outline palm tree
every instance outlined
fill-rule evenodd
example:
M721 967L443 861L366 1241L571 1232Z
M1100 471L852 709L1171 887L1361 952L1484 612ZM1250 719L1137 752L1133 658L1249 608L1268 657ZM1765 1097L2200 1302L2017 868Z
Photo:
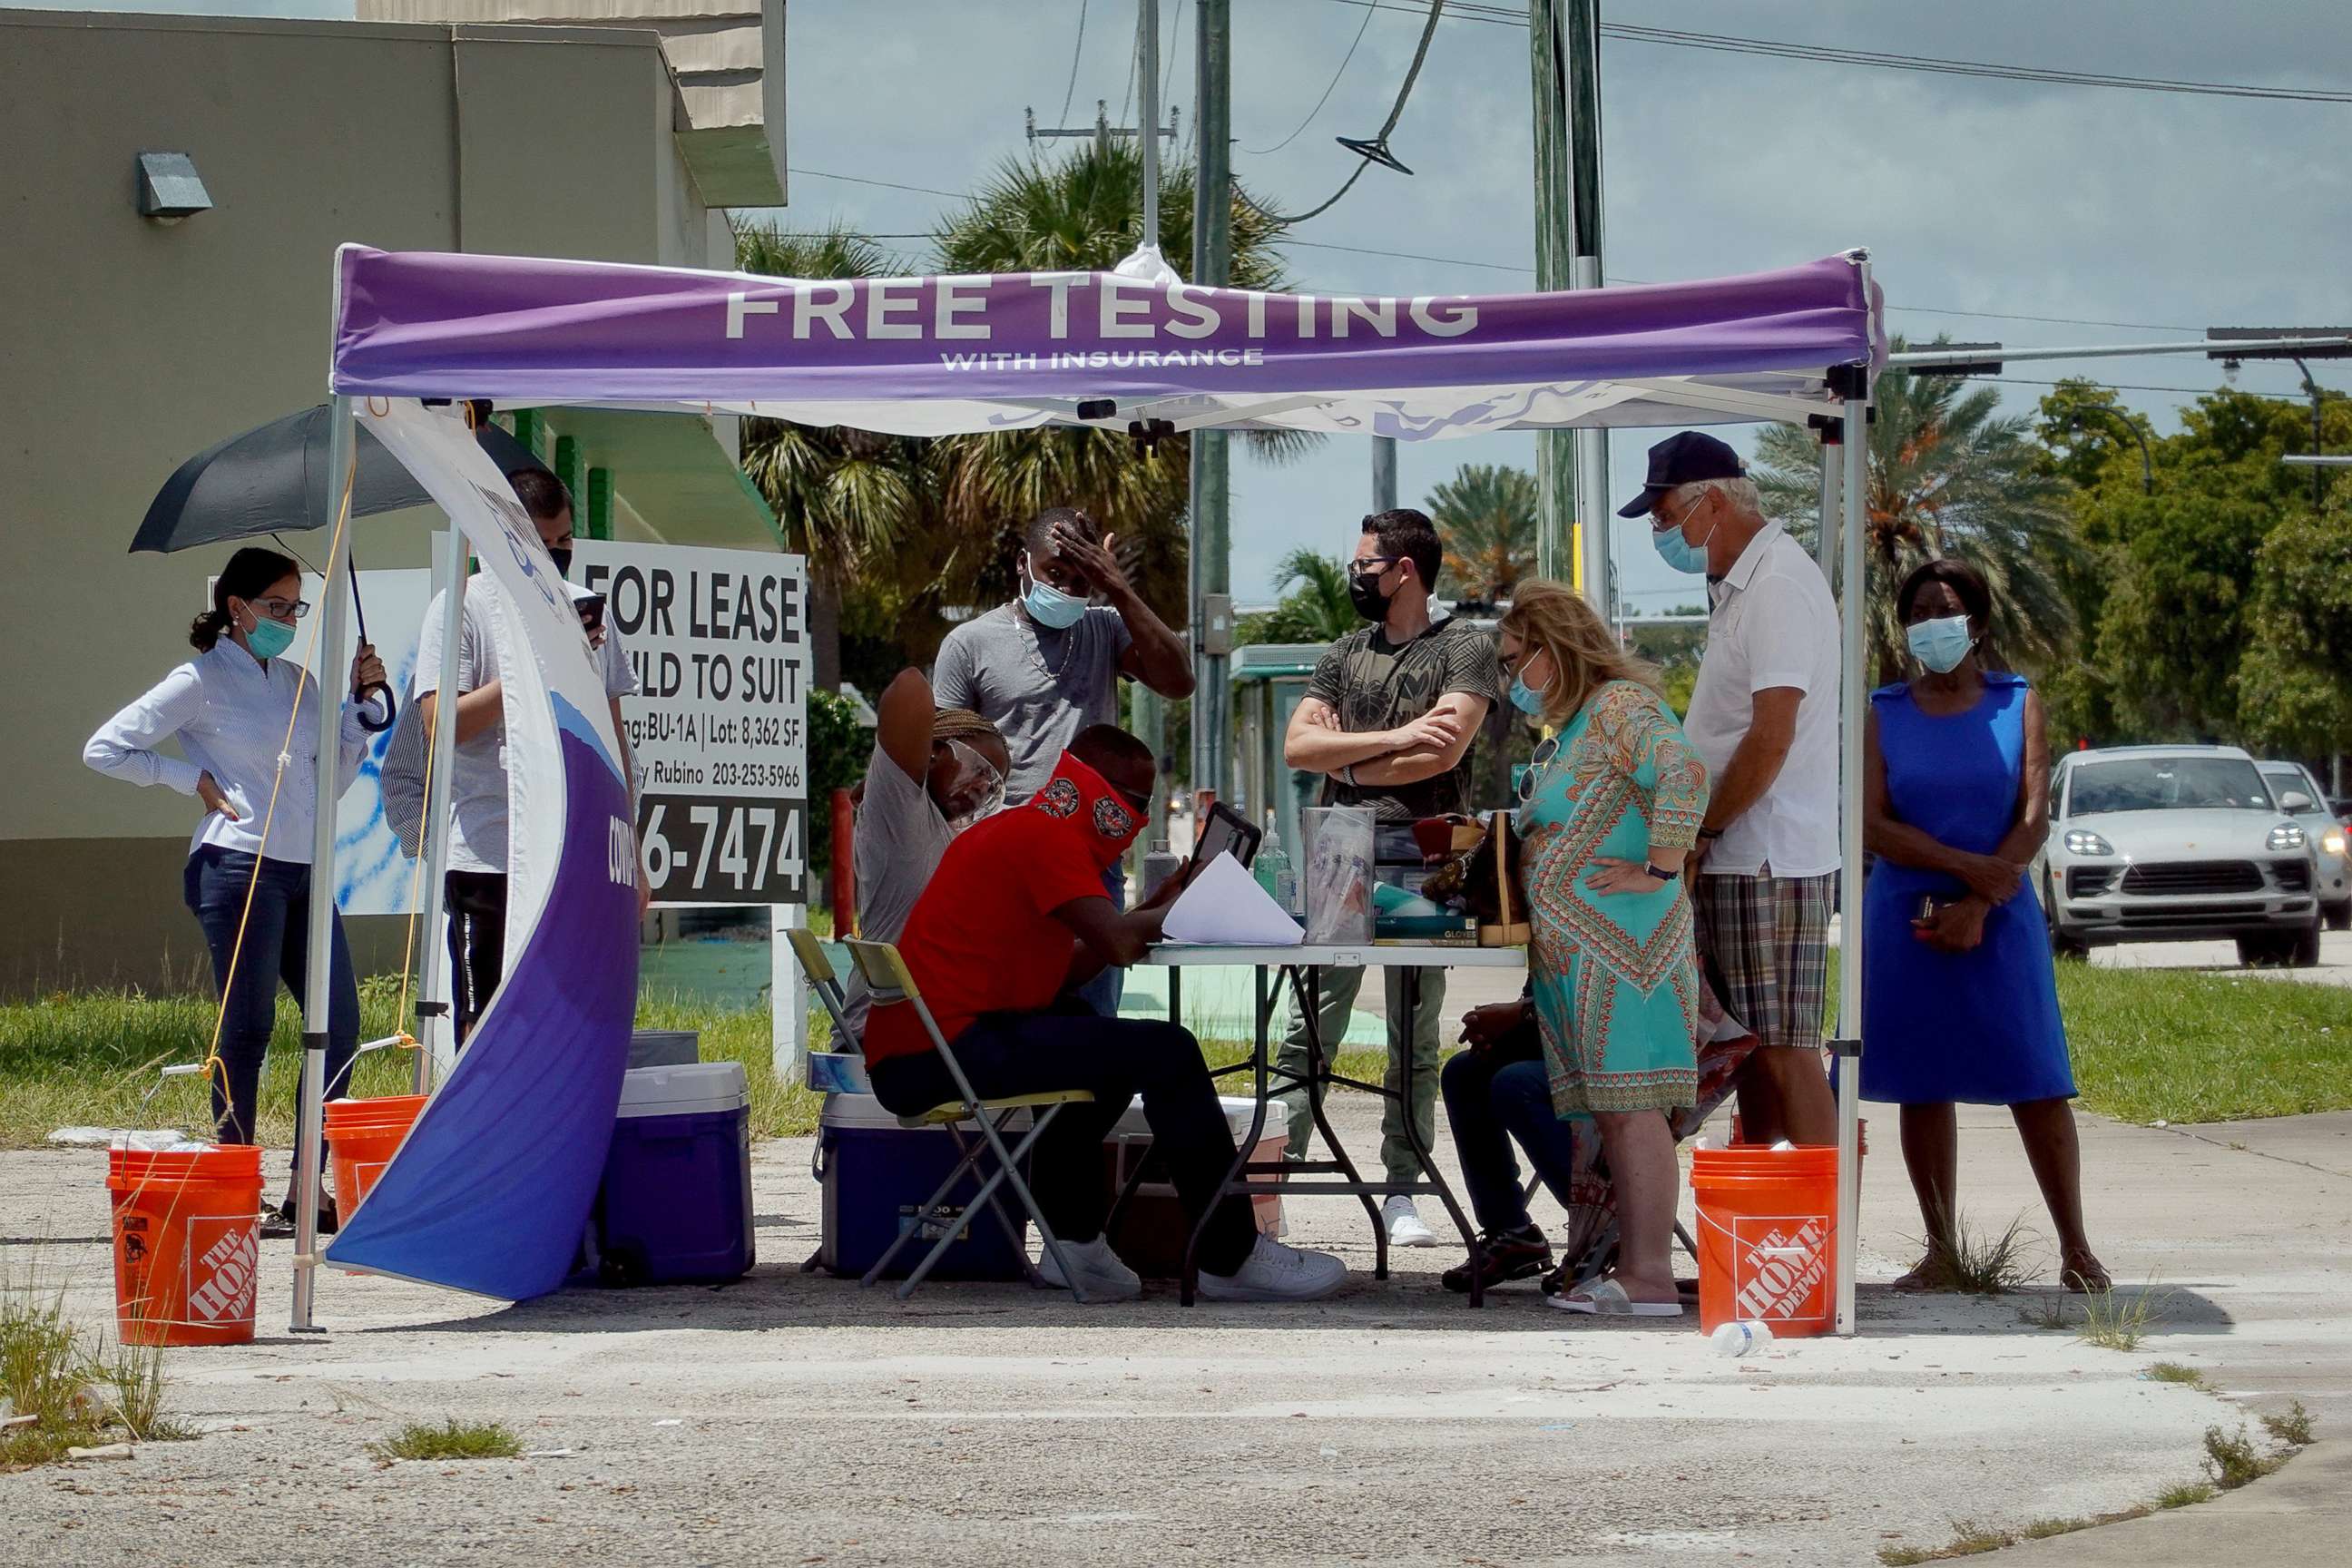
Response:
M2061 584L2080 551L2064 477L2051 471L2029 435L2030 418L1997 415L1998 394L1949 378L1894 373L1878 382L1869 441L1864 559L1869 588L1866 635L1881 680L1898 678L1905 644L1892 601L1903 576L1926 559L1962 559L1982 573L1992 594L1992 642L2004 658L2029 668L2049 669L2065 656L2074 642L2074 618ZM1760 435L1754 474L1766 511L1807 541L1815 536L1819 504L1819 448L1805 430L1772 425Z
M921 442L841 426L814 426L751 417L744 422L742 468L782 520L791 543L806 552L816 574L836 585L864 581L870 568L887 560L939 506L937 476ZM773 226L743 225L736 229L737 268L744 272L799 279L869 278L889 274L888 258L871 243L837 227L822 234L789 234Z
M1181 608L1188 563L1183 524L1189 481L1189 444L1183 437L1165 438L1140 455L1125 435L1091 429L1040 428L942 439L945 529L936 546L939 604L983 603L1008 594L1012 536L1022 522L1047 505L1074 504L1118 536L1139 591L1163 615ZM1008 159L963 209L945 218L933 236L940 266L950 273L1111 269L1135 249L1141 237L1141 163L1137 150L1123 142L1085 142L1075 155L1055 161ZM1232 288L1281 291L1289 283L1274 244L1279 228L1237 191L1233 205ZM1158 244L1173 267L1187 271L1192 250L1193 168L1180 163L1162 166ZM1306 448L1313 437L1277 432L1244 437L1256 454L1278 460Z
M1507 598L1518 581L1535 573L1539 492L1534 474L1521 468L1494 465L1466 465L1430 492L1429 511L1445 546L1444 564L1454 595L1495 604Z
M1352 606L1345 564L1337 559L1301 546L1288 552L1277 565L1276 582L1279 600L1274 609L1252 617L1244 640L1254 643L1323 644L1333 641L1365 624Z

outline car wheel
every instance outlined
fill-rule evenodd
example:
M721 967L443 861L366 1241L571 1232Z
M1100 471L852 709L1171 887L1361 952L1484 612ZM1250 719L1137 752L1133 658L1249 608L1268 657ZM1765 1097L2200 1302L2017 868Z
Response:
M2236 947L2240 964L2244 968L2273 967L2281 962L2282 952L2276 940L2269 936L2236 938Z
M2051 951L2054 959L2074 962L2086 961L2089 953L2088 944L2078 938L2066 933L2057 921L2054 903L2046 894L2043 900Z
M2327 930L2337 931L2352 931L2352 900L2331 907L2325 911L2325 923Z
M2300 969L2316 967L2320 959L2321 939L2321 923L2315 920L2306 930L2295 937L2286 951L2286 962L2289 966Z

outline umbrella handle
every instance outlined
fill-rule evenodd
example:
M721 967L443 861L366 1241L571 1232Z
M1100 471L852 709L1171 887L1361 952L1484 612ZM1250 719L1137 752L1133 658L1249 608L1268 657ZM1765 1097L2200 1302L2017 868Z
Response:
M381 709L380 716L363 708L357 715L357 721L362 730L370 733L381 733L391 729L396 721L399 709L389 684L378 682L361 689L353 694L356 700L379 704Z
M390 730L396 721L399 709L391 689L385 682L377 682L355 690L353 699L362 702L373 701L380 705L380 717L362 709L357 717L363 731L375 735ZM368 641L355 556L347 554L346 561L350 577L352 596L360 643L365 645Z

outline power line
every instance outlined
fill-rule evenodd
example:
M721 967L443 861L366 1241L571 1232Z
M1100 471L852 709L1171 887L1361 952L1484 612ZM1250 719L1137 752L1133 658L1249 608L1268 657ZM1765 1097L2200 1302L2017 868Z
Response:
M2204 328L2173 323L2155 323L1964 310L1901 304L1887 306L1891 311L2058 324L2095 326L2165 331L2201 332ZM1311 241L1281 235L1269 241L1274 244L1465 267L1534 276L1534 268L1465 258L1439 256ZM1642 284L1654 281L1611 274L1607 281L1617 284Z
M788 170L792 174L936 195L960 201L970 199L970 192L959 192L814 170L794 166Z
M1373 12L1368 7L1363 20L1332 78L1314 107L1287 137L1268 148L1244 148L1244 152L1254 155L1270 155L1286 148L1308 128L1323 109L1345 74L1373 18Z
M1387 153L1387 139L1400 121L1420 75L1438 24L1444 13L1446 0L1430 0L1424 25L1412 59L1386 120L1370 142L1370 150L1360 151L1360 163L1339 188L1326 201L1302 213L1286 216L1273 213L1235 187L1236 192L1276 225L1289 226L1310 219L1338 205L1373 163L1372 150L1393 166L1398 166Z
M2250 84L2146 77L1855 49L1604 21L1601 33L1622 41L1905 71L2061 85L2257 100L2352 104L2352 90L2263 87ZM1524 9L1459 0L1453 14L1462 20L1523 27L1528 24ZM1331 0L1336 4L1410 14L1412 8L1386 0Z
M1076 39L1065 98L1057 121L1066 121L1070 103L1074 96L1076 81L1082 55L1089 0L1081 0L1076 33Z

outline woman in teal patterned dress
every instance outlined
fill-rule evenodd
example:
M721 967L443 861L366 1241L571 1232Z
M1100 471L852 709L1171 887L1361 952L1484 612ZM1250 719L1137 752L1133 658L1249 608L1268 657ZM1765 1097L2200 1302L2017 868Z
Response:
M1517 820L1532 938L1529 972L1555 1112L1564 1118L1588 1115L1597 1124L1617 1195L1621 1244L1613 1274L1549 1301L1569 1310L1606 1315L1678 1316L1682 1311L1669 1259L1678 1176L1667 1111L1695 1103L1699 994L1691 909L1680 871L1708 804L1707 771L1656 689L1654 670L1624 651L1596 614L1569 587L1541 581L1520 584L1500 626L1500 655L1516 705L1556 728L1528 774Z

